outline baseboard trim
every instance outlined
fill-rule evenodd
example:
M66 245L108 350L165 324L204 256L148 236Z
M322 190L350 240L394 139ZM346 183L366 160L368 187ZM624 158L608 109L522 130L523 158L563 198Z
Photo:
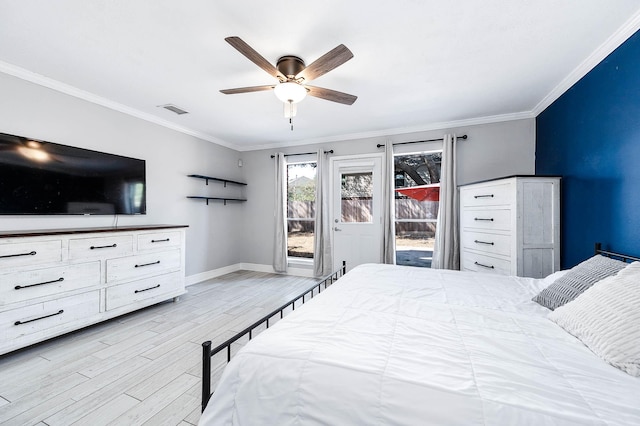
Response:
M273 269L272 265L257 264L251 263L241 263L242 268L240 269L259 272L274 273L278 273ZM281 274L289 275L305 277L313 277L313 270L306 268L295 268L289 267L286 273Z
M271 265L248 263L239 263L188 276L185 279L185 286L189 286L211 279L230 273L242 270L246 270L258 272L273 273L277 273ZM285 275L289 275L305 277L313 277L313 270L304 268L289 268Z
M188 286L195 284L230 273L238 271L242 269L240 263L231 265L224 267L188 276L185 279L185 285Z

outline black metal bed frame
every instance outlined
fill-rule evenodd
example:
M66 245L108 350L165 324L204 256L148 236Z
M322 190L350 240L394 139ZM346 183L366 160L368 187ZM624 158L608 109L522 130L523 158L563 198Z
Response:
M313 298L315 289L318 295L321 291L321 286L325 289L332 284L346 273L346 262L343 260L341 268L322 278L316 283L305 291L274 310L213 349L211 348L212 342L207 340L201 344L203 349L202 356L202 410L203 412L212 394L211 389L211 358L225 349L227 350L227 364L231 359L231 345L244 336L248 334L250 341L253 336L253 330L262 324L266 324L266 328L269 328L269 320L279 313L282 320L284 310L290 306L295 311L295 302L302 300L303 305L306 301L306 296L310 294L309 299Z
M640 261L640 258L638 257L631 256L613 252L607 251L602 249L602 244L598 242L595 245L595 253L603 255L607 257L614 258L627 262Z

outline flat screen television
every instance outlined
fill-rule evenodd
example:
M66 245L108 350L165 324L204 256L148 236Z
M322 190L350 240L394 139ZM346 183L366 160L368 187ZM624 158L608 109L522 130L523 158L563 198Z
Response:
M145 164L144 160L110 154L7 134L0 133L0 215L131 215L146 214L146 193Z

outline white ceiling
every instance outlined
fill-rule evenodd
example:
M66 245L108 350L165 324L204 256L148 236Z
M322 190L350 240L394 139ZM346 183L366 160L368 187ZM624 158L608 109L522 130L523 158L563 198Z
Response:
M640 2L636 0L476 0L438 1L428 0L364 1L328 0L313 2L226 0L0 0L0 70L92 101L239 150L426 130L536 115L640 27ZM281 55L294 54L309 63L343 42L354 54L354 58L311 84L357 95L358 99L352 107L307 96L299 105L293 133L283 115L282 105L270 91L232 95L220 94L221 89L276 83L274 79L239 53L223 40L229 35L239 36L273 64ZM156 106L170 103L190 112L179 116Z

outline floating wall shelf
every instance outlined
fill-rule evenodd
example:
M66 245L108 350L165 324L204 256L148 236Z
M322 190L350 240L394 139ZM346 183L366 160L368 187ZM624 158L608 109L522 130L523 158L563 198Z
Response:
M222 182L225 188L229 184L242 186L246 186L248 184L241 182L235 181L227 179L212 177L203 175L192 174L187 176L190 177L205 180L206 185L208 185L209 181ZM216 196L218 197L200 196L187 196L187 198L205 200L208 206L210 200L215 201L222 201L226 205L228 201L235 202L243 202L248 200L240 198L234 197L224 197Z
M223 182L225 187L228 183L230 184L246 186L247 185L246 183L225 179L206 176L202 175L192 174L193 175L188 175L188 177L198 178L200 179L204 179L207 185L210 180L212 181Z
M223 201L225 206L227 202L228 201L243 202L248 200L244 199L234 198L209 197L203 196L187 196L187 198L194 199L201 199L206 200L206 204L208 205L210 200Z

